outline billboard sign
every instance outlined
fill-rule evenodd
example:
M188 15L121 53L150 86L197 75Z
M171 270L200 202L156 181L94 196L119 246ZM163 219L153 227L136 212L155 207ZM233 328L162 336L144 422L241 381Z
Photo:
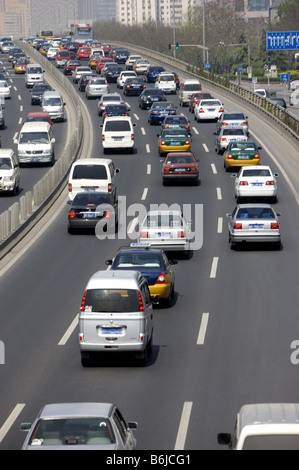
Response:
M266 32L266 49L270 51L281 50L299 50L299 31L293 32Z

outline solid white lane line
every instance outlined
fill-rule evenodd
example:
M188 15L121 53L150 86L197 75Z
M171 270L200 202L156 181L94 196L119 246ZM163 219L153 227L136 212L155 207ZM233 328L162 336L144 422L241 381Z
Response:
M206 144L202 144L204 149L206 152L207 153L209 153L209 149Z
M214 257L212 263L210 275L210 278L216 278L217 269L218 265L218 261L219 259L218 257Z
M211 163L211 166L213 174L217 174L217 170L215 164L213 163Z
M25 406L25 404L17 404L12 412L3 425L0 430L0 444L14 423Z
M217 233L222 233L223 229L223 219L224 218L220 217L218 219L217 229Z
M216 188L217 194L217 198L218 200L222 200L222 197L221 188L217 187L219 188Z
M197 345L202 345L204 344L207 327L209 318L209 313L203 313L200 327L197 341Z
M65 345L74 331L78 325L79 314L78 314L73 321L61 339L58 344L58 346L65 346Z
M145 201L144 200L146 199L148 191L148 188L144 188L144 189L141 200Z
M182 413L178 432L175 444L174 450L184 450L187 433L189 424L192 407L193 403L191 402L185 402L184 405Z
M147 167L147 175L150 175L151 173L151 164L148 164Z

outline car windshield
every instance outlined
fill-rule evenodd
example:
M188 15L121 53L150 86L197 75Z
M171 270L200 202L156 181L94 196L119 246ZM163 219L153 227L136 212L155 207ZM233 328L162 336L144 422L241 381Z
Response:
M174 124L178 125L181 124L185 125L188 122L186 117L182 116L172 116L165 118L164 124L166 125L170 124Z
M237 143L232 143L230 146L230 150L232 150L239 151L237 150L246 151L256 151L257 149L255 143L251 142L235 142Z
M223 119L224 121L233 120L244 120L245 118L244 114L240 113L231 113L229 114L224 114Z
M122 113L126 114L127 113L126 106L124 105L109 105L107 106L106 107L106 114L113 113Z
M109 101L113 102L117 101L121 101L121 97L116 95L112 96L105 95L102 97L102 101L104 101L109 102Z
M200 84L185 84L184 86L184 90L187 91L194 91L199 90L200 92L201 86Z
M160 76L160 81L166 81L164 82L173 81L175 80L175 77L172 75L164 75Z
M62 104L61 100L60 98L52 97L50 98L44 98L43 103L44 106L61 106Z
M236 219L275 219L275 217L272 209L271 208L263 207L251 207L247 208L240 208L238 211Z
M244 177L270 177L271 175L270 171L267 169L244 169L242 175Z
M20 143L48 143L49 141L49 137L47 133L48 132L28 132L22 133L21 131L20 136Z
M85 304L85 312L92 313L92 312L115 313L121 313L138 312L140 307L139 306L139 302L137 292L135 289L90 289L92 290L87 290Z
M27 122L32 122L36 121L41 122L49 122L49 117L45 116L28 116L27 118Z
M33 74L40 74L42 73L42 69L38 67L33 68L32 66L28 71L28 73Z
M8 86L7 82L0 82L0 88L7 88Z
M183 226L183 222L182 218L178 215L173 214L169 213L170 214L161 214L153 215L155 214L148 215L146 219L145 224L147 227L181 227Z
M157 89L149 89L144 91L144 95L151 96L157 95L158 96L163 96L163 92L162 94L161 90Z
M118 254L113 264L113 269L120 268L138 268L142 267L151 268L162 268L161 259L159 255L148 252L146 253L129 253L128 252L124 253Z
M106 85L106 81L105 79L97 78L96 79L92 79L90 82L91 85Z
M213 101L203 101L200 103L202 107L203 106L221 106L221 105L220 101L216 100L211 100Z
M107 173L106 166L102 165L92 165L94 164L86 165L81 165L79 164L74 167L72 178L75 180L78 179L85 179L106 180L107 178Z
M73 206L99 206L103 204L107 205L107 204L111 205L111 202L108 194L100 195L94 194L80 193L75 196L73 203Z
M127 84L141 84L145 81L141 78L128 78L127 80Z
M245 136L243 129L224 129L223 131L223 135L232 136Z
M186 155L180 154L182 155L169 155L166 160L165 163L170 164L193 164L194 162L194 161L191 155Z
M164 138L179 137L184 138L188 137L188 133L184 129L178 128L174 128L176 129L168 129L164 131L163 130L162 137Z
M12 163L10 159L11 158L0 158L0 168L1 170L6 169L11 169L12 167Z
M38 421L30 437L29 444L31 446L44 446L93 445L104 445L115 444L115 437L110 423L107 418L89 418L79 417L77 418L68 418L42 419Z
M152 107L152 109L159 110L169 109L173 109L174 107L174 105L172 103L168 102L160 102L158 103L154 103Z

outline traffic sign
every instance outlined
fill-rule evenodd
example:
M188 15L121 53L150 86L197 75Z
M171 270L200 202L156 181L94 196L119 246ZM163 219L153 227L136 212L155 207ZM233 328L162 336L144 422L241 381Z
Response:
M299 31L287 32L266 32L266 50L294 50L299 49Z
M205 69L207 69L207 70L211 68L211 65L208 63L205 64Z
M283 82L289 82L290 78L290 74L288 73L284 73L286 74L281 74L280 77L280 81Z
M239 66L238 68L238 72L242 72L243 70L243 66Z
M252 82L255 83L259 82L258 81L258 80L255 76L253 79L252 77Z

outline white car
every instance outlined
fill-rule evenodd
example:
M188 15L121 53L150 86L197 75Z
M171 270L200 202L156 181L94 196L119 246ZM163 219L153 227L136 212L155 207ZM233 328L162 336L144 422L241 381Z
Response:
M47 53L47 58L50 60L55 60L57 53L60 49L59 47L53 47L49 48L49 49Z
M10 98L11 94L11 88L6 81L7 80L0 80L0 98Z
M72 76L73 80L74 83L78 83L82 75L92 75L93 73L92 69L88 66L78 66L80 67L76 67L76 68L73 72Z
M228 127L223 127L220 131L220 132L216 139L215 144L215 151L219 154L224 153L230 142L248 141L248 136L242 127L236 127L226 126Z
M137 77L137 76L136 72L132 71L130 71L126 70L121 72L117 79L117 88L123 89L121 88L123 88L126 81L129 78Z
M87 99L95 97L101 97L105 94L109 93L109 86L106 79L103 77L94 77L96 78L91 78L88 82L85 88L85 92L86 96Z
M139 59L138 61L137 59L133 66L133 70L137 73L135 74L145 74L147 71L148 67L150 67L150 63L149 60L145 59Z
M140 224L138 243L149 243L151 247L163 249L165 251L185 251L188 256L190 252L191 228L191 222L187 221L181 211L177 210L158 210L156 211L148 211L146 215Z
M13 195L16 195L18 191L20 182L20 169L18 159L13 150L11 149L0 149L0 192L12 192Z
M220 100L216 99L207 99L205 100L200 100L196 105L194 109L194 117L196 121L201 122L199 121L214 120L212 121L218 120L224 111L223 105Z
M164 72L160 74L159 75L155 83L155 87L161 90L166 94L167 93L176 94L177 87L176 82L175 76L170 73Z
M242 198L272 198L274 203L277 198L277 179L278 175L277 173L273 173L270 167L266 165L258 165L254 166L242 166L237 174L232 174L232 177L235 178L235 188L234 186L236 200L240 200Z
M133 70L133 67L136 61L142 58L141 57L140 55L130 55L125 64L126 70Z

